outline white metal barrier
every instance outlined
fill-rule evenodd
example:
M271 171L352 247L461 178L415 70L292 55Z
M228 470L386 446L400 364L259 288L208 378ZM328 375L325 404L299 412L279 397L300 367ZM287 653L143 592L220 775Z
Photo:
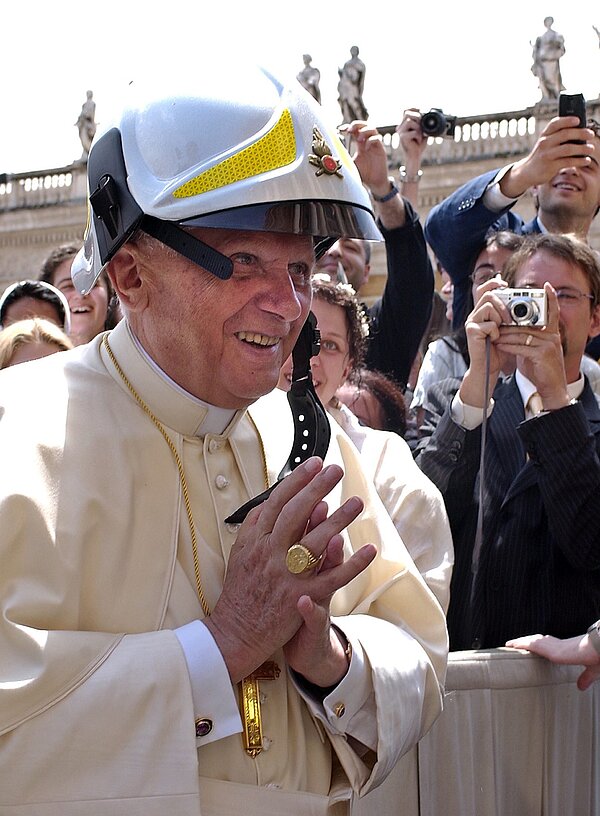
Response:
M598 816L600 811L600 681L584 693L578 690L574 682L582 669L554 665L541 658L507 649L451 652L448 669L444 712L416 748L403 758L383 785L356 803L352 816L546 816Z

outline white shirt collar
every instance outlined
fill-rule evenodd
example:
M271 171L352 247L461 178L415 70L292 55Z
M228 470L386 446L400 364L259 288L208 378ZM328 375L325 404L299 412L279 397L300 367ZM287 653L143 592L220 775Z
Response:
M189 393L170 378L149 355L134 334L125 318L109 334L110 346L119 364L135 390L159 420L168 427L187 436L203 436L207 434L226 435L231 432L245 411L221 408L207 403ZM100 351L109 372L123 388L127 389L102 345Z
M133 341L142 355L154 371L168 383L173 388L188 399L194 402L200 407L207 409L207 413L202 423L202 435L209 434L222 434L235 415L236 409L228 409L212 405L191 394L184 389L169 376L150 356L146 351L130 326L130 331Z
M519 390L524 406L526 406L531 395L538 390L536 386L517 369L515 373L516 384ZM583 391L585 382L583 374L580 374L579 379L574 382L567 385L567 391L570 399L578 399Z

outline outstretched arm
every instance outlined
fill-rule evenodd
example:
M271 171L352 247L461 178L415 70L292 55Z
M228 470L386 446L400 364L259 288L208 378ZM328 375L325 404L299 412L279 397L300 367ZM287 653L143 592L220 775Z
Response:
M416 208L418 204L418 185L420 180L422 156L427 146L427 137L423 132L421 126L421 112L415 108L405 110L401 124L395 129L399 136L405 163L400 179L402 195Z
M388 195L391 190L387 157L383 140L376 128L361 120L356 120L349 124L343 126L339 129L349 138L354 149L352 158L359 172L362 181L373 197L374 207L378 218L386 229L393 229L404 226L406 222L406 214L403 198L399 195L394 196L383 202L377 200Z
M367 355L367 367L379 370L402 384L406 382L420 342L430 318L434 285L434 277L422 229L417 214L407 199L398 194L383 202L376 200L388 195L391 191L387 157L382 138L376 129L362 121L355 121L344 128L344 132L352 138L355 149L353 157L362 180L373 196L375 210L385 238L387 263L387 279L382 298L370 310L372 328Z
M517 649L522 649L541 656L556 664L585 666L584 670L578 678L577 685L580 690L585 690L600 678L600 655L591 643L590 633L563 640L552 636L536 634L521 637L507 641L506 646Z

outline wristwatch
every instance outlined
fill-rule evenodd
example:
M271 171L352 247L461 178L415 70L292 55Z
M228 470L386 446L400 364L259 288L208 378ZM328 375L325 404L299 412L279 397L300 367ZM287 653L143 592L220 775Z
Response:
M590 642L594 648L597 653L600 654L600 619L594 623L587 629L587 633L589 636Z
M373 193L371 193L373 199L377 202L382 203L386 202L390 200L399 194L399 190L395 183L394 179L390 175L389 179L390 185L390 191L386 195L382 196L378 196Z

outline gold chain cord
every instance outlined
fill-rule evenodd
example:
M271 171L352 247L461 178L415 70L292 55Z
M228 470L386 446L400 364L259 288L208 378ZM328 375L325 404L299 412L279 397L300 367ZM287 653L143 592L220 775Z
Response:
M210 608L206 600L202 586L200 572L195 524L193 517L190 498L184 471L180 456L173 442L167 433L164 427L137 392L121 368L109 344L108 335L104 334L103 344L115 368L132 395L160 432L171 450L178 469L180 482L190 530L196 586L199 599L205 616L210 616Z
M254 429L258 440L260 445L261 450L263 470L263 474L265 485L265 489L268 489L270 485L269 478L267 463L266 454L263 442L262 437L254 420L248 411L246 413L246 417L250 422Z
M190 530L197 592L205 617L210 616L210 610L203 591L201 580L195 526L188 489L182 462L174 443L167 433L164 427L135 389L120 366L110 346L107 333L103 339L103 344L113 365L131 394L159 431L168 445L176 462ZM253 673L241 683L242 710L245 724L243 735L245 751L252 757L257 756L262 749L262 729L260 712L259 689L257 679ZM265 483L268 488L269 482L266 454L260 433L252 417L248 413L247 416L255 430L260 443ZM200 730L207 721L202 716L195 719L196 735L203 736ZM274 678L279 677L279 668L273 663L274 669ZM267 673L262 679L272 679L271 675Z

